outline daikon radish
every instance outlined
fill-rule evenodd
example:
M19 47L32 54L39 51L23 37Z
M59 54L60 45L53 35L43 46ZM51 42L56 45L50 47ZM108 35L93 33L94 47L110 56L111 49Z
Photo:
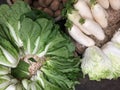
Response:
M114 35L112 39L110 40L113 42L120 44L120 28Z
M74 7L77 11L78 9L79 14L84 18L86 18L93 19L90 8L89 7L87 3L83 0L78 0L77 3L74 4Z
M85 19L83 24L82 22L82 27L84 28L88 31L99 40L104 40L105 36L103 29L101 28L99 24L94 21L90 19ZM83 23L83 20L82 21Z
M73 24L73 25L70 30L68 30L69 33L72 38L80 44L81 44L87 47L95 45L95 42L90 38L82 33L81 31L77 26Z
M89 6L90 6L90 0L84 0Z
M77 24L77 28L78 26L81 30L83 32L88 35L92 34L89 32L80 25L82 24L78 21L81 19L81 16L80 16L78 11L72 10L70 14L69 12L67 15L69 20L72 21L76 26Z
M109 0L111 7L115 10L119 10L120 8L120 0Z
M92 5L91 10L93 16L97 22L98 23L102 26L100 27L106 28L108 26L108 22L107 17L109 16L106 15L106 11L105 10L101 5L97 3L98 4Z
M109 7L109 0L97 0L97 1L103 8L108 9Z

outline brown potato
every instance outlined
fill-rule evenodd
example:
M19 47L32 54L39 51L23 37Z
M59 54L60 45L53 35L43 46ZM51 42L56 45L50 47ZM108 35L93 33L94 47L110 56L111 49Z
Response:
M53 0L43 0L45 1L45 5L47 5L47 6L51 4Z
M34 9L35 8L39 7L39 5L38 1L34 1L33 4Z
M55 11L59 8L60 2L57 0L53 0L53 1L50 6L50 8L54 11Z
M64 5L67 1L68 0L62 0L62 1Z
M54 14L55 17L59 16L61 14L61 10L57 10Z
M43 8L44 7L39 7L41 6L37 7L38 10L42 10Z
M44 8L44 10L43 11L51 16L53 16L53 14L52 10L51 10L48 8Z
M39 5L43 7L47 7L46 3L45 5L45 0L38 0Z
M64 4L60 3L59 8L61 11L63 9L63 5Z

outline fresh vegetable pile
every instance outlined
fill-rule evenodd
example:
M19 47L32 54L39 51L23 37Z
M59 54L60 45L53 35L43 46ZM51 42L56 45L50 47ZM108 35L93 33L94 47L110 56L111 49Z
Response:
M79 44L86 48L85 52L82 51L83 56L81 64L81 67L84 75L88 74L90 80L95 80L99 81L102 79L115 79L119 77L120 77L120 55L119 57L120 51L120 31L117 29L120 28L120 0L80 0L74 1L76 0L70 0L66 5L66 9L65 7L64 12L66 16L67 22L66 21L66 26L68 30L69 35ZM103 42L103 44L99 46L98 44L99 40L101 42ZM116 30L112 28L111 27L111 26L115 26L117 28ZM116 15L112 16L111 16L111 13ZM111 34L111 36L109 37L109 31ZM111 28L112 31L110 32L109 28ZM113 10L113 12L109 12L111 11L109 10ZM109 38L108 40L104 39L106 38ZM117 31L115 34L113 33L116 31ZM117 14L115 13L114 12L117 12ZM105 42L103 41L106 40Z
M82 64L81 67L84 74L84 75L88 74L91 80L95 80L100 81L102 79L118 79L116 78L120 77L120 30L117 30L119 31L115 33L112 39L112 40L107 43L101 48L95 47L97 46L92 46L86 49L85 54L84 52L84 56L82 60Z
M109 0L80 0L74 1L76 0L72 0L67 3L69 4L66 4L66 13L67 21L66 25L68 29L68 31L71 37L78 43L86 47L92 46L95 45L101 46L96 42L102 42L106 43L104 42L109 41L105 39L108 38L109 38L109 36L106 29L110 29L108 28L107 28L119 22L117 21L120 21L120 15L118 15L115 14L113 10L113 12L110 12L110 10L106 10L112 7L112 9L116 10L118 13L119 14L120 10L120 2L119 0L115 1ZM114 21L109 19L115 18L116 22L115 22ZM109 15L111 14L111 13L116 15L116 16ZM114 23L114 24L109 24L113 21ZM111 31L112 35L114 34ZM111 30L107 31L110 32L110 31ZM117 18L118 20L116 20ZM108 37L107 36L108 34Z
M60 29L58 25L54 24L54 22L46 15L39 11L32 11L28 5L21 1L19 1L14 4L10 6L6 5L1 5L0 8L0 90L73 90L76 83L77 85L78 81L78 77L80 74L80 70L79 66L80 64L80 60L78 57L74 58L74 52L75 48L69 37L60 31Z
M61 18L61 14L63 7L63 6L66 2L68 0L22 0L28 3L32 8L37 8L35 9L41 10L45 12L51 16L55 18L56 18L56 20L62 19ZM11 4L17 1L18 0L7 0L8 3Z

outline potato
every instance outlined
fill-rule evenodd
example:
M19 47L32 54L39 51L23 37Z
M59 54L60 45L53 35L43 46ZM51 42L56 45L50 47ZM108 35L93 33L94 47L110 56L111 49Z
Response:
M47 5L47 6L51 4L53 0L43 0L45 1L45 5Z
M53 16L53 14L52 10L51 10L48 8L44 8L44 10L43 11L51 16Z
M33 7L37 8L38 6L39 8L39 4L38 1L34 1L33 3Z
M47 5L46 5L44 0L38 0L39 5L43 7L47 7Z
M55 17L59 16L61 14L61 10L57 10L54 14Z
M57 0L53 0L53 1L50 6L50 8L54 11L55 11L59 8L60 2Z

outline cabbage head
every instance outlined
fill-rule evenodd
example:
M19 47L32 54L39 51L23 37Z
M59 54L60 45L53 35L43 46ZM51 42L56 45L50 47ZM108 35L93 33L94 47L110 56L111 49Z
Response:
M92 47L87 48L84 54L81 65L82 71L85 76L87 74L89 76L90 80L95 80L100 81L102 79L110 79L110 76L109 75L111 74L111 70L112 66L111 66L112 64L108 57L103 53L101 49L95 46L90 46Z
M79 67L80 63L80 61L78 57L74 57L74 54L75 48L69 37L65 35L65 34L61 32L59 26L54 23L52 19L46 18L48 16L38 11L34 11L25 3L21 1L17 1L16 3L11 6L5 5L1 5L0 8L0 90L72 90L76 89L74 87L77 82L78 84L78 79L76 78L80 75L79 71L80 71Z

